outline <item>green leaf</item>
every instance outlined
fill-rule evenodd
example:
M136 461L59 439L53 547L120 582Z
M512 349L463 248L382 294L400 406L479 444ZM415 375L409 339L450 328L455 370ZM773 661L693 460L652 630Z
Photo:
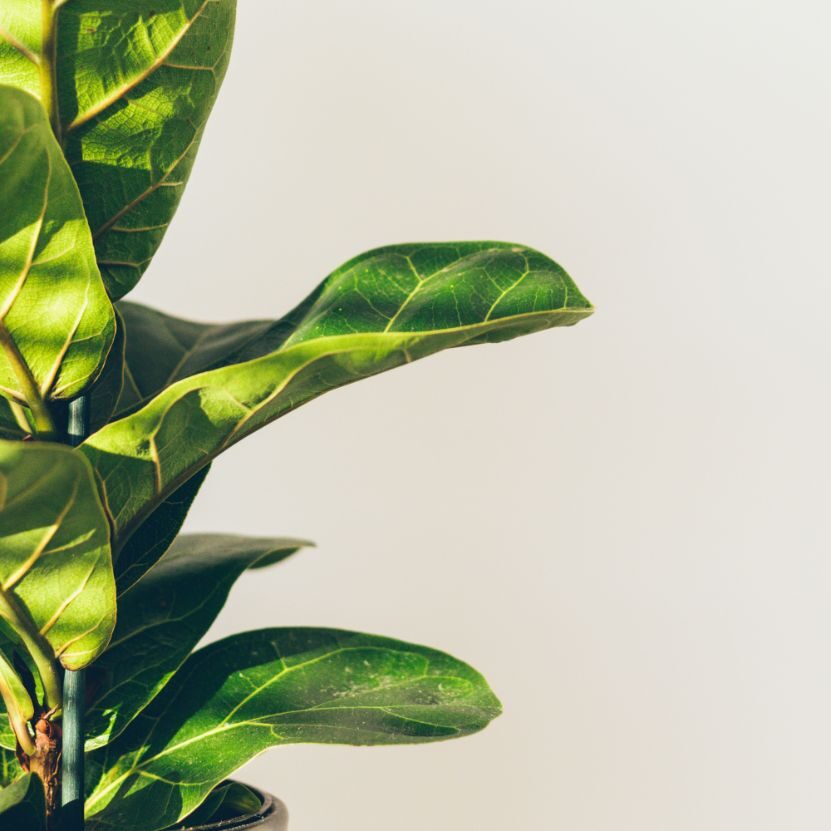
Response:
M262 356L279 348L294 329L290 320L259 320L227 324L203 324L176 318L140 304L122 301L118 307L128 333L126 355L125 385L116 411L120 415L136 409L175 382L204 371Z
M97 782L87 802L88 830L157 831L181 819L202 803L215 785L247 761L269 747L300 742L370 745L421 743L459 737L481 730L500 712L500 704L476 670L443 653L381 637L324 629L271 629L230 637L193 654L164 691L118 740L90 757Z
M115 338L106 361L99 377L89 391L89 406L90 416L89 431L93 432L100 429L110 421L115 413L124 385L126 358L125 352L126 344L126 330L120 316L116 310L117 325Z
M83 448L97 471L118 538L127 535L154 507L215 456L250 433L325 392L451 347L504 340L555 326L571 325L590 315L593 309L561 267L540 253L500 242L397 246L376 250L353 260L332 274L310 297L282 321L265 328L262 340L248 340L243 349L233 338L232 356L246 361L180 379L138 411L107 426L87 440ZM197 338L187 349L177 375L204 364L225 360L212 337ZM133 376L152 377L143 366L132 368ZM248 335L252 324L242 324Z
M0 439L13 440L21 440L32 433L33 427L22 407L13 404L8 399L0 398Z
M10 660L4 652L0 649L0 697L5 707L9 731L13 736L10 747L16 747L15 735L18 738L21 746L25 752L31 755L36 751L28 729L28 722L33 718L35 709L33 700L23 681ZM3 728L3 738L8 740L8 734L4 723Z
M9 87L0 87L0 393L20 405L30 407L47 432L48 410L44 403L50 399L68 399L80 393L95 379L109 351L115 332L114 313L96 266L92 242L78 190L41 105L29 95Z
M189 814L182 825L176 825L176 829L186 829L214 823L249 817L261 810L263 802L261 797L244 784L232 780L221 784L211 792L208 798L193 813Z
M31 653L45 686L49 704L55 706L61 701L53 663L56 658L69 670L86 666L103 650L111 635L115 620L115 587L110 556L109 528L88 463L82 455L62 445L0 442L0 538L3 542L0 558L0 614Z
M115 570L118 593L123 594L151 568L166 552L178 534L195 499L211 467L207 466L183 484L151 513L125 541L123 535L115 549Z
M31 774L26 774L12 784L0 790L0 828L16 831L45 831L46 825L43 787L38 779Z
M92 749L112 741L162 689L206 633L222 608L235 581L248 568L276 563L310 543L301 540L259 539L222 535L186 535L178 538L169 550L145 576L119 599L118 621L111 644L90 670L91 677L101 681L87 712L87 748Z
M4 788L12 783L22 772L13 750L0 747L0 788Z
M21 87L51 105L53 94L56 126L82 194L104 280L113 298L121 296L135 285L157 249L180 199L228 63L234 26L235 0L80 0L53 4L53 10L42 14L38 0L3 0L0 16L0 82Z

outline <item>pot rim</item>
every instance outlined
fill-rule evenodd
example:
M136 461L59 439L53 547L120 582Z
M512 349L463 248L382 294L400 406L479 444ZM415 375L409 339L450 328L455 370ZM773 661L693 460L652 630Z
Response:
M254 827L263 820L276 818L285 822L288 816L288 812L284 803L269 793L246 783L241 783L262 799L262 804L257 811L232 819L196 826L186 826L182 831L243 831Z

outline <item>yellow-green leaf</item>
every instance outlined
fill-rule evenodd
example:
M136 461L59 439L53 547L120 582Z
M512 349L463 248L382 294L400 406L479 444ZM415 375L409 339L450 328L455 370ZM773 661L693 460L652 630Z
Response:
M81 191L95 239L95 247L105 282L112 296L119 297L135 285L157 249L179 203L228 62L234 27L235 0L76 0L44 4L38 0L4 0L0 5L0 83L15 85L39 97L53 111L56 128Z
M41 105L29 95L11 87L0 87L0 392L19 407L28 408L38 425L48 431L48 400L67 399L78 395L97 377L110 348L115 333L114 313L97 269L92 242L78 190Z
M28 649L41 673L51 705L56 706L54 683L50 689L50 665L57 660L69 670L85 667L105 648L115 624L115 586L110 555L109 528L88 463L80 453L58 444L4 442L0 442L0 613Z

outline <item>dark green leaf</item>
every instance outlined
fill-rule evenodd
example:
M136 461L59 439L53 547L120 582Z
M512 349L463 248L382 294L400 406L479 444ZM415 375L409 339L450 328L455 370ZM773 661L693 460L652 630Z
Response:
M78 190L41 105L31 96L11 87L0 87L0 392L21 407L30 407L42 432L47 430L48 409L44 401L75 397L95 379L109 351L115 332L114 313L96 266L92 242Z
M0 828L10 831L45 831L45 806L43 788L39 780L31 774L26 774L12 784L0 790Z
M26 411L21 407L17 407L17 415L15 412L14 405L8 400L4 398L0 398L0 439L13 440L21 440L33 431L33 426L27 415Z
M119 599L117 626L111 644L89 672L101 681L92 701L87 716L88 750L100 746L116 737L161 690L206 633L223 606L233 584L244 571L259 564L274 564L309 543L300 540L260 539L221 535L186 535L178 538L155 566Z
M41 69L45 64L53 68L58 130L83 197L104 279L113 298L122 295L135 285L154 254L177 207L228 63L234 24L235 0L78 0L53 4L53 12L41 14L44 4L33 0L4 0L0 6L0 82L18 86L48 102L53 100ZM49 61L46 44L52 35L56 42L54 63Z
M476 670L443 653L385 638L332 630L310 629L271 629L228 638L194 654L150 706L120 738L90 757L96 784L87 802L88 831L157 831L181 819L202 803L214 786L248 760L269 747L300 742L375 745L419 743L459 737L481 730L500 712L500 704Z
M89 430L93 432L101 428L110 421L115 413L124 386L125 364L125 328L120 315L116 312L117 327L115 339L99 378L89 391L89 401L90 419Z
M233 781L223 783L213 790L204 803L186 818L183 824L175 827L184 829L247 817L257 813L262 807L262 798L244 784Z
M122 537L120 544L115 550L115 570L118 593L123 594L149 569L164 555L180 531L188 513L211 467L207 466L183 484L153 511L126 540Z
M244 354L246 361L193 375L175 383L135 413L105 427L86 442L83 448L96 470L113 517L117 537L125 536L157 505L212 458L253 431L327 391L451 347L504 340L555 326L573 325L593 311L567 274L555 262L530 249L499 243L449 244L398 246L378 250L352 260L336 272L280 324L265 328L263 341L249 339L244 347L232 338L234 358ZM182 367L221 360L212 337L198 338L177 358ZM161 381L147 382L150 389ZM243 324L248 335L252 324Z
M128 333L126 356L126 382L118 407L119 415L134 410L177 381L198 373L261 356L279 348L293 330L288 321L250 321L228 324L202 324L173 317L139 304L123 301L117 305Z

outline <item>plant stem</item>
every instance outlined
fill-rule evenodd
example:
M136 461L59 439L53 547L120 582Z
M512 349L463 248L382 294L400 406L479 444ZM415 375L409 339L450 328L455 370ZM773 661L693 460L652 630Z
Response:
M66 671L64 683L62 752L61 765L61 828L65 831L84 831L84 730L83 717L85 706L85 675L83 671Z
M67 671L64 678L63 721L61 783L61 831L84 831L84 746L85 676L83 671ZM80 444L88 434L89 414L87 397L83 396L70 402L67 432L68 443L73 446Z
M19 636L36 665L44 687L45 703L49 708L58 709L61 704L61 682L55 667L55 663L49 649L44 646L39 633L26 612L19 608L17 601L14 597L0 590L0 617L5 618Z
M20 428L25 434L30 435L32 430L31 426L26 416L23 406L16 402L9 399L9 405L16 422Z
M42 54L40 64L40 75L41 97L42 103L48 115L54 133L60 144L62 138L58 102L55 65L57 38L57 29L56 20L58 4L53 0L41 0L42 42Z
M47 403L42 397L32 374L11 335L4 323L0 320L0 346L3 350L14 372L24 396L32 414L35 430L39 436L47 439L54 438L56 434L55 423Z
M4 702L9 722L15 734L18 743L23 752L30 756L34 754L36 749L29 730L28 724L34 713L34 705L22 682L5 654L0 650L0 696Z

